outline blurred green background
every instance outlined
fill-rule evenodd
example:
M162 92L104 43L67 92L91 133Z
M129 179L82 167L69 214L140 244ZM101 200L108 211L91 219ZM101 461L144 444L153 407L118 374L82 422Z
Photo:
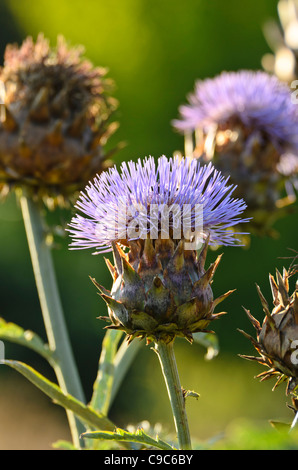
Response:
M196 80L216 75L223 70L260 69L262 56L270 51L262 33L263 23L270 18L278 19L275 1L199 0L91 0L85 2L79 0L0 0L0 52L2 58L6 43L20 42L28 35L35 37L42 31L54 46L58 34L63 34L72 45L84 44L88 58L96 65L106 66L117 85L115 95L120 103L117 116L121 126L108 145L124 140L128 145L115 156L116 163L149 155L157 158L163 154L171 156L175 150L183 150L183 138L173 131L170 121L178 116L178 106L184 103ZM223 248L224 255L214 282L215 296L232 289L238 289L221 307L229 313L214 325L220 344L220 354L210 362L205 361L203 348L178 340L176 345L178 366L184 388L196 390L201 396L198 400L190 400L187 405L192 435L198 440L207 441L237 428L238 423L249 421L252 426L269 430L268 419L291 421L293 414L287 409L284 387L272 393L273 382L259 383L253 376L262 371L261 367L239 358L238 353L253 354L253 347L236 329L241 328L252 334L252 329L241 306L248 308L260 321L263 317L255 286L257 282L268 299L272 298L267 275L291 261L279 258L292 255L288 248L297 249L297 211L275 225L281 236L275 239L253 237L249 249ZM87 251L70 252L66 238L54 253L54 257L61 294L74 351L86 394L90 398L96 374L104 326L96 317L107 313L89 278L90 274L108 288L111 282L102 258ZM0 449L50 448L52 442L69 435L63 410L52 404L22 378L2 366L0 372ZM45 339L44 331L21 214L14 197L10 196L0 207L0 285L1 295L0 316L36 332ZM111 410L111 416L119 425L134 424L145 419L161 422L173 430L168 400L156 355L145 345L127 376ZM6 343L6 358L17 358L32 365L52 379L54 374L43 361L33 353ZM207 262L211 262L218 253L210 252ZM66 220L70 220L72 213L65 213Z

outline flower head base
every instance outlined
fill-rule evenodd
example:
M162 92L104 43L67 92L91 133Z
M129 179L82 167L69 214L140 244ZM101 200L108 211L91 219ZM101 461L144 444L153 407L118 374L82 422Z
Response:
M277 270L276 280L270 274L270 281L273 298L274 310L270 311L268 304L258 286L257 287L263 309L266 315L262 325L254 318L248 310L245 310L257 332L257 338L256 340L242 331L250 340L260 355L259 357L249 356L241 356L247 359L254 360L269 368L257 376L262 380L266 380L273 377L277 379L274 390L281 382L288 381L287 393L294 391L298 385L298 283L292 295L289 295L289 279L290 275L284 268L283 276Z
M264 72L242 71L238 72L225 72L214 78L198 82L194 92L189 98L189 104L180 107L180 119L173 122L177 130L186 134L195 132L196 142L194 156L205 162L212 160L215 167L225 175L230 175L232 182L238 185L235 195L244 198L248 206L248 214L253 217L250 227L258 233L269 234L276 219L284 214L285 210L279 207L292 203L292 199L287 200L284 196L285 183L292 175L285 175L279 171L279 165L282 155L287 152L297 153L298 149L298 109L291 99L291 93L287 85Z
M5 52L4 66L0 71L1 96L2 106L0 129L0 183L8 185L25 185L47 201L47 197L58 195L60 200L82 187L95 175L111 165L103 151L103 147L111 133L116 129L116 123L107 122L118 104L109 94L112 82L105 77L106 69L96 68L88 61L82 58L83 47L69 48L63 38L59 36L56 49L51 49L49 43L40 33L35 44L29 36L19 49L16 45L8 45Z
M130 340L136 337L147 337L148 341L162 340L169 343L175 336L183 336L191 341L193 332L206 330L209 323L221 314L214 314L214 307L232 291L214 300L210 285L221 256L205 271L204 267L207 254L208 243L232 245L236 243L233 232L228 229L240 220L240 215L246 206L242 200L233 200L229 194L233 188L226 185L226 180L210 165L201 167L196 160L159 158L157 166L152 157L143 161L123 163L120 175L115 167L103 173L86 188L86 194L82 193L76 207L88 217L78 215L73 218L69 231L73 239L72 248L93 248L101 252L113 251L114 267L107 259L107 264L113 279L111 292L94 282L108 306L111 328L124 330ZM180 215L182 219L180 234L176 231ZM165 212L168 225L163 226ZM194 211L196 204L201 208L198 212ZM199 227L199 234L192 232ZM122 217L129 210L128 217ZM198 245L202 250L197 254Z

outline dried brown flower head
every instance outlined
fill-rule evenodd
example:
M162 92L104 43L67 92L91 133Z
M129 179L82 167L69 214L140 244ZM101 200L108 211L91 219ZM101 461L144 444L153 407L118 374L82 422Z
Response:
M113 85L112 81L106 78L107 69L95 67L87 60L83 58L83 47L69 47L63 37L58 37L56 48L51 48L48 40L40 33L35 44L31 37L26 38L21 47L9 44L6 48L3 66L0 70L1 99L2 103L0 129L0 182L7 187L17 184L29 187L46 201L53 200L58 196L60 201L65 199L77 189L81 189L89 180L109 165L108 155L104 153L103 148L107 140L117 127L117 122L110 123L109 119L117 107L117 101L109 95Z

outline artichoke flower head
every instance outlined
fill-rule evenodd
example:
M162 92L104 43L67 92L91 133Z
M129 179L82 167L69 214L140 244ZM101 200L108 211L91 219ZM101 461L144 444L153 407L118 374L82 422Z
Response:
M287 394L295 390L297 396L298 376L298 286L297 281L294 291L290 295L289 280L292 274L284 268L283 275L277 270L276 273L276 279L270 274L269 279L273 297L273 309L271 310L259 287L257 287L265 316L264 320L262 324L252 316L248 309L246 312L257 332L257 338L255 339L242 331L251 341L253 345L259 354L258 357L242 355L240 356L247 359L256 361L266 367L266 370L257 376L263 381L272 378L277 378L274 388L283 382L287 381Z
M71 221L69 230L72 240L71 249L96 248L98 253L113 252L114 265L107 259L107 264L112 276L113 282L111 290L105 289L93 279L108 307L110 324L108 328L124 330L129 341L136 337L146 337L148 342L157 341L171 342L178 335L192 341L192 333L206 330L210 322L221 315L213 312L215 308L231 291L214 300L211 284L221 256L205 270L208 245L232 245L237 243L234 231L229 228L236 224L246 206L243 200L233 199L230 195L234 187L226 185L227 181L210 165L200 166L196 160L174 158L168 159L162 155L156 164L153 157L122 164L120 174L115 167L103 173L86 187L76 205L83 215L77 214ZM177 234L177 228L182 219L180 230Z
M48 40L40 33L35 44L31 37L26 38L21 47L11 44L7 45L4 58L4 65L0 70L1 111L0 134L0 183L4 191L16 185L25 185L35 195L47 202L55 200L62 203L77 190L83 188L90 179L112 164L103 150L109 136L116 130L117 123L110 123L109 119L117 106L116 100L109 95L113 85L112 81L106 78L107 69L95 67L82 56L84 51L82 47L69 47L62 36L58 37L56 48L51 48Z
M292 211L292 205L296 198L294 187L297 178L298 144L297 130L298 122L297 104L292 99L292 90L275 76L262 71L241 70L236 72L223 72L215 77L197 81L194 92L189 95L187 104L179 106L180 118L173 121L174 129L186 136L191 136L192 156L204 162L212 161L215 167L226 176L230 176L230 181L238 185L234 196L244 198L248 206L247 215L252 217L249 227L249 231L258 235L275 236L274 224L280 218Z

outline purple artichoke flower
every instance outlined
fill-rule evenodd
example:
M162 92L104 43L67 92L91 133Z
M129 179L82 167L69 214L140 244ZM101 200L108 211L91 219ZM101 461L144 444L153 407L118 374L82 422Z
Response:
M248 206L248 215L253 218L249 226L249 232L270 235L274 234L273 226L276 220L288 212L288 207L293 201L292 194L284 196L287 181L295 175L280 172L282 156L287 153L298 154L298 108L291 94L290 88L276 77L260 71L225 72L214 78L196 82L195 91L189 96L189 103L180 107L180 119L174 120L173 125L177 131L185 133L185 140L190 134L194 135L195 145L193 156L205 162L212 160L215 167L225 176L230 176L230 181L238 186L234 196L245 199Z
M181 223L186 223L189 229L193 231L196 223L202 228L202 241L209 237L209 245L231 245L236 244L235 233L231 228L241 221L240 215L246 208L245 202L240 199L234 199L229 195L236 188L232 185L227 185L227 180L210 164L201 166L196 160L174 158L169 160L164 156L159 158L157 167L153 157L147 158L143 161L122 163L120 174L115 166L94 179L81 194L76 206L86 216L76 215L71 222L69 231L73 239L71 248L75 249L84 248L94 248L101 252L112 251L112 243L126 240L130 241L136 238L147 238L157 227L156 239L161 231L161 218L165 211L165 207L178 215L178 210L181 217ZM175 217L171 216L169 220L169 233L174 231ZM129 223L131 228L139 221L139 230L129 234ZM196 205L200 210L194 211ZM188 217L185 210L189 212Z
M101 252L113 251L114 265L106 259L114 284L110 292L93 280L108 307L111 324L108 328L124 330L131 341L134 337L147 337L148 341L172 341L177 335L192 340L192 333L205 330L210 322L221 315L214 313L214 308L233 291L230 291L214 300L211 286L211 282L221 256L205 271L208 242L214 244L233 245L237 243L233 229L234 225L248 220L240 217L246 206L243 200L233 199L230 195L234 188L211 164L202 166L194 159L168 159L163 155L156 164L152 157L136 162L122 163L120 174L115 167L104 172L86 187L75 207L84 215L76 215L71 221L69 231L72 238L71 249L93 248ZM203 246L198 254L196 244L186 245L198 235ZM168 221L168 227L163 226L164 220ZM182 223L179 228L179 216Z
M237 72L224 72L215 78L197 82L194 93L189 96L189 104L180 107L181 120L173 120L174 127L181 131L189 131L200 128L206 131L215 126L223 124L232 119L237 119L247 128L257 129L267 135L268 139L278 147L284 149L298 150L298 136L297 132L298 120L298 113L297 106L292 102L290 88L276 77L261 71L243 71Z

